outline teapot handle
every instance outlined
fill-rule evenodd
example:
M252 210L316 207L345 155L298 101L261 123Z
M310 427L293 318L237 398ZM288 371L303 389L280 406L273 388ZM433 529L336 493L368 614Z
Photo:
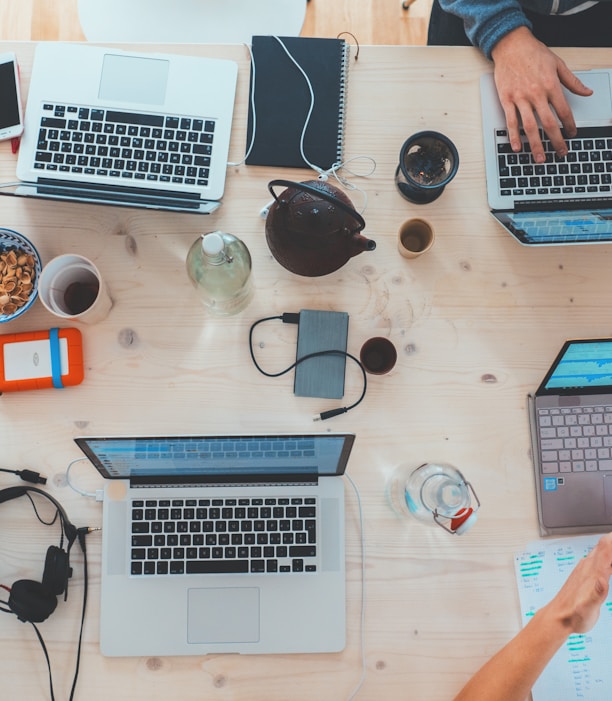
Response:
M281 179L277 179L269 182L268 188L275 201L278 202L278 198L273 188L279 186L288 187L292 187L302 191L307 192L323 199L338 207L351 216L357 222L358 226L352 233L357 233L362 231L366 225L365 221L361 215L353 208L349 206L331 194L303 182L297 182Z

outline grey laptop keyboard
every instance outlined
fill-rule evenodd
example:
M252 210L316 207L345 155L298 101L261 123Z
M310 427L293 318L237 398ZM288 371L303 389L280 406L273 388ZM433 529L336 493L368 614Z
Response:
M166 575L230 573L266 573L270 574L315 572L317 568L317 499L313 497L288 497L250 498L174 499L145 499L132 501L131 575Z
M612 470L612 406L590 406L554 409L538 409L537 420L540 443L541 471L545 474L608 470Z
M541 133L547 161L543 164L536 164L532 158L529 144L523 134L523 150L519 153L514 153L509 145L507 130L496 130L496 138L500 195L520 197L535 196L539 198L550 196L557 198L567 195L573 196L577 194L586 197L603 197L612 195L612 126L580 128L575 138L567 140L569 151L566 157L560 158L556 155L549 140Z
M89 176L101 176L123 184L146 182L203 187L208 185L215 127L215 120L140 113L49 103L44 105L39 132L34 168L47 174L51 172Z

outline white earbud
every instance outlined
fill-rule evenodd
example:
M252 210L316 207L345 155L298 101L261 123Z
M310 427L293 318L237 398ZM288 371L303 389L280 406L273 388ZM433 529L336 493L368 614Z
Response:
M260 216L262 219L266 219L269 213L270 209L270 207L274 204L275 200L273 199L264 206L260 211Z

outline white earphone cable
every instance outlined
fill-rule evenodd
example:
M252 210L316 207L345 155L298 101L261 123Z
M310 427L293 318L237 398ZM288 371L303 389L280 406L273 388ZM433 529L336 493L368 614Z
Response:
M365 629L366 595L366 547L364 521L362 503L360 494L357 485L349 475L345 472L346 477L354 490L357 500L360 529L361 553L361 601L360 624L360 646L361 668L361 676L356 686L348 697L347 701L352 701L357 695L366 679L367 671Z
M329 175L333 176L339 184L348 190L353 190L361 193L364 201L360 213L364 212L367 206L367 193L352 183L339 173L343 170L355 177L370 177L376 169L376 161L370 156L354 156L346 161L333 163L329 169L325 170L310 161L307 157L304 149L305 137L315 105L315 93L311 82L307 74L299 63L290 52L282 40L278 36L274 36L275 39L306 81L310 97L310 105L302 129L300 137L300 153L305 163L318 174L318 178L324 181L328 180ZM228 162L228 166L236 167L244 164L252 151L255 139L257 124L255 101L256 67L251 46L245 44L250 56L251 66L251 86L249 99L251 108L252 124L251 137L243 159L238 162ZM347 168L348 163L362 159L370 162L371 166L367 172L359 173ZM260 213L263 218L267 215L267 205Z

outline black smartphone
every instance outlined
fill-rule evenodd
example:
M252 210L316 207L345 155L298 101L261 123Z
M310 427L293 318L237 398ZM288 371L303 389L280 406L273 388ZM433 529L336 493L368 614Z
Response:
M19 81L19 75L16 57L13 52L0 54L0 140L11 139L20 136L23 130L23 119Z

